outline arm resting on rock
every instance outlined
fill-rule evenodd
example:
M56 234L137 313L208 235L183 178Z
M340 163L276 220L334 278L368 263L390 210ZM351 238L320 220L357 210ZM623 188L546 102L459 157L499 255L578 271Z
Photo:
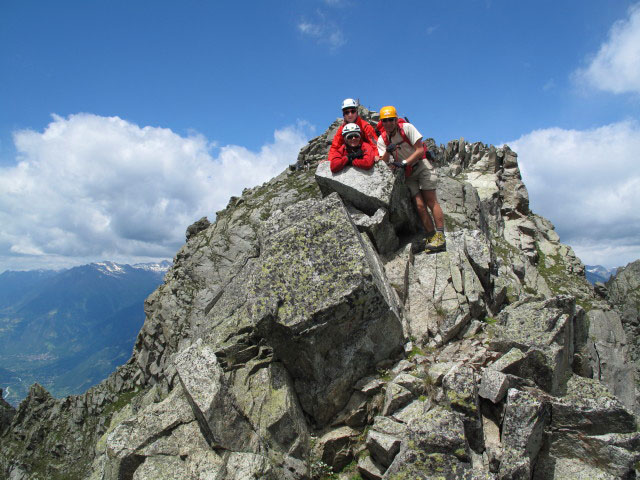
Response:
M330 168L333 173L336 173L342 170L348 163L348 159L345 146L343 145L342 147L335 149L330 149L329 155L328 159L330 163Z
M352 163L353 166L364 169L369 169L373 167L376 151L374 147L367 143L363 143L360 148L363 150L364 154L362 158L354 159Z

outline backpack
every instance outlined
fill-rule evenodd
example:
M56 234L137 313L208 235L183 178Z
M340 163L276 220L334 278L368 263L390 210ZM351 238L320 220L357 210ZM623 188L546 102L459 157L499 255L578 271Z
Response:
M398 117L398 131L403 140L400 143L406 142L409 146L411 143L404 132L404 127L402 126L406 123L409 123L409 121L406 117L402 118ZM385 145L390 145L391 141L388 136L386 131L383 126L379 133ZM422 148L425 150L422 154L422 158L427 158L427 147L423 141L422 143Z
M409 145L412 145L405 133L403 127L404 123L409 123L408 118L402 118L398 117L397 124L398 122L398 130L402 138L402 142L401 143L405 142ZM382 127L381 130L376 130L385 143L385 145L389 145L391 142L384 127ZM431 154L428 155L428 148L427 144L423 141L422 143L423 147L423 152L422 159L431 158Z

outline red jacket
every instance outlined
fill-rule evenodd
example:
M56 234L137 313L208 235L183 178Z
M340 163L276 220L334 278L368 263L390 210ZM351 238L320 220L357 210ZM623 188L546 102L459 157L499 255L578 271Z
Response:
M332 172L336 173L342 170L348 164L348 153L346 145L343 145L335 149L330 150L329 155L330 167ZM362 158L357 158L352 161L353 166L364 169L369 169L373 167L374 163L374 158L377 154L377 149L368 143L362 142L360 147L364 154Z
M373 127L369 123L365 121L359 116L358 116L355 123L360 127L362 133L362 137L363 143L368 143L375 147L376 147L378 137ZM338 129L334 137L331 145L330 150L337 150L341 146L345 144L344 140L342 136L343 127L347 124L343 122L343 123Z

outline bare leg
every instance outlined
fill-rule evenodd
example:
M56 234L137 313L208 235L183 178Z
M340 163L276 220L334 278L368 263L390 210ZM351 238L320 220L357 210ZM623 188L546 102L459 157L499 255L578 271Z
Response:
M435 225L437 229L442 229L444 226L444 217L443 212L437 198L436 190L421 190L419 195L416 196L416 205L417 203L417 197L422 197L423 202L431 211L433 215L433 220L435 221ZM429 225L433 225L430 218L429 220ZM433 226L429 231L433 231Z
M425 201L424 196L419 193L414 196L414 199L417 211L426 233L433 232L435 229L431 218L427 210L427 205ZM428 193L425 191L421 191L421 193Z

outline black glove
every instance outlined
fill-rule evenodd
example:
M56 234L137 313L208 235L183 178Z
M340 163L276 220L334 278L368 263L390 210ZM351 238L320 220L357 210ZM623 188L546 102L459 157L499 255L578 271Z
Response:
M349 161L350 162L358 158L359 158L363 157L364 153L361 149L359 149L348 153L348 157Z
M391 165L392 165L399 168L406 168L407 164L406 163L398 162L392 162Z
M396 144L392 143L390 143L390 144L386 146L386 151L390 153L390 154L394 152L396 150L397 146Z
M436 156L434 151L430 150L427 150L426 153L426 158L432 162L436 160Z

